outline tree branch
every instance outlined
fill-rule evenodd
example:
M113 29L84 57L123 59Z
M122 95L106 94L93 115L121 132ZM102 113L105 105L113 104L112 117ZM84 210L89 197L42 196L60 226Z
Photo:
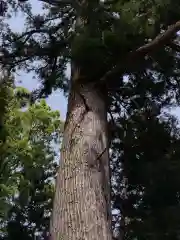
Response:
M138 48L134 51L130 52L123 61L123 62L118 63L116 66L109 71L101 78L100 82L104 82L113 77L119 74L119 75L123 73L125 69L128 69L128 66L134 64L136 61L141 60L147 55L148 55L162 47L166 45L174 38L175 38L176 34L180 29L180 21L178 21L173 25L169 26L169 28L164 32L158 35L155 39L148 43Z
M71 5L73 1L71 0L39 0L39 1L50 4L50 5L62 7L67 5Z
M162 47L168 44L170 40L174 38L176 34L180 29L180 20L173 25L169 26L169 28L163 33L158 35L155 39L150 42L139 48L134 52L130 53L130 56L128 57L132 57L134 55L136 57L144 56L149 53L156 50L160 47Z
M74 8L77 9L79 9L81 7L78 1L79 0L38 0L41 2L47 3L53 6L63 8L61 7L65 7L69 5Z

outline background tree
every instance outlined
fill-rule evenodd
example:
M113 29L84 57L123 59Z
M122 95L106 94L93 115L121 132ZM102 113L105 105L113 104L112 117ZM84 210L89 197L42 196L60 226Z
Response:
M7 10L3 16L8 17L8 9L21 10L26 15L27 27L22 34L13 33L6 25L6 31L2 32L2 55L1 60L4 65L12 70L16 67L23 68L29 71L33 69L42 81L42 88L35 93L35 97L49 95L53 88L61 88L69 93L68 113L65 125L64 140L61 154L62 158L57 180L51 231L53 240L57 240L61 237L75 239L85 238L90 239L112 239L112 234L110 228L111 219L110 208L109 163L108 148L109 148L107 112L116 112L120 110L119 105L126 105L133 102L137 103L139 109L144 113L143 106L154 114L154 109L160 111L163 107L173 106L179 103L179 49L177 32L179 28L179 4L176 0L160 1L106 1L102 2L97 0L85 1L70 1L42 0L45 4L45 12L35 16L31 13L30 1L7 1ZM71 64L71 79L67 80L64 76L67 62ZM137 107L134 106L128 114L133 114L137 113ZM38 64L33 63L38 59ZM127 131L123 128L125 135ZM128 79L124 77L128 75Z
M170 115L162 116L153 116L146 109L146 112L131 116L127 118L122 118L119 122L119 131L120 139L116 138L112 147L112 162L113 178L112 185L113 193L112 197L114 210L113 223L115 234L118 240L120 235L125 239L179 239L179 186L180 182L179 171L180 164L179 157L179 129L177 126L177 120Z
M26 239L35 239L36 234L39 239L46 239L49 231L49 219L52 208L52 202L54 191L54 179L56 175L57 161L57 154L55 150L55 145L59 145L62 131L62 123L60 119L59 111L52 111L45 101L41 100L33 105L29 105L29 93L26 89L20 88L12 88L8 87L8 95L6 95L8 102L6 106L6 112L4 116L4 127L6 130L6 140L1 146L1 173L0 184L1 188L0 195L0 214L1 212L0 221L1 239L5 240Z

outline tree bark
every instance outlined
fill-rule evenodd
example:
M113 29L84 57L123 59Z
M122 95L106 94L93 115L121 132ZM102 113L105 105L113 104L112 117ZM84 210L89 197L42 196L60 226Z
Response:
M73 78L73 82L69 98L67 118L65 125L64 136L61 153L61 159L56 184L56 190L54 202L53 211L51 222L51 240L112 240L111 223L110 188L109 148L108 139L107 114L105 99L99 89L95 89L89 84L82 85L77 83Z

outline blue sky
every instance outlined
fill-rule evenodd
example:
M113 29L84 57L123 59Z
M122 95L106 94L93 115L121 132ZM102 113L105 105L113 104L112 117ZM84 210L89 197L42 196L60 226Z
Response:
M60 90L53 92L52 95L48 97L47 102L53 110L59 110L61 114L61 118L64 120L66 116L67 106L67 101L63 94ZM33 74L31 73L26 74L25 72L21 71L16 74L17 85L23 86L24 87L30 90L32 90L38 87L38 80L34 79L33 78ZM24 26L24 20L22 15L20 14L18 14L18 15L11 18L9 22L12 29L16 31L22 31ZM40 13L42 10L40 1L36 0L30 0L31 4L32 2L33 12L36 13Z

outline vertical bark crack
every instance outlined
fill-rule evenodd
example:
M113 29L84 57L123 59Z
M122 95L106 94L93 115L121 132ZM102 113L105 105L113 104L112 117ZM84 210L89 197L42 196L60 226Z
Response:
M85 109L81 115L79 120L76 124L71 133L71 141L70 145L71 143L71 148L72 148L74 144L73 145L74 140L73 139L73 135L77 127L81 124L84 119L84 118L86 115L87 114L91 111L92 111L92 109L87 103L85 96L79 91L77 92L81 98L84 105Z
M98 156L96 159L96 160L100 160L104 153L106 152L107 148L107 146Z
M92 111L91 107L88 106L90 105L88 105L84 95L80 92L77 93L80 95L80 96L82 100L85 107L86 112L88 112Z

